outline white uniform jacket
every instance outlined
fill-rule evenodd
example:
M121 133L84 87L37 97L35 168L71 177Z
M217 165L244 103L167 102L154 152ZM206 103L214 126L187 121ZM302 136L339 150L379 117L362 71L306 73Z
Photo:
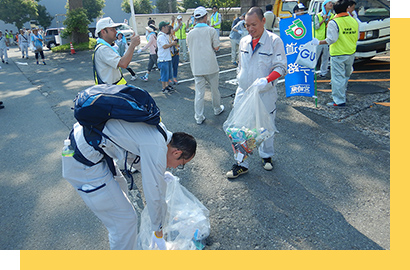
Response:
M142 184L152 225L152 230L159 230L166 213L165 195L166 187L166 183L164 179L167 163L166 157L167 151L167 146L171 139L172 133L166 130L165 126L161 124L167 134L167 141L165 141L164 136L158 131L157 127L141 122L133 123L120 120L110 119L106 124L102 132L115 142L115 143L103 137L100 146L104 151L107 154L115 160L125 160L126 153L140 156L140 169L142 176ZM105 161L91 167L79 163L75 168L67 168L67 170L63 170L64 178L70 180L74 187L79 188L84 184L90 184L94 181L98 184L102 184L112 179L112 175ZM95 163L102 159L102 154L97 151L85 141L82 126L77 123L74 126L74 137L78 148L85 158Z

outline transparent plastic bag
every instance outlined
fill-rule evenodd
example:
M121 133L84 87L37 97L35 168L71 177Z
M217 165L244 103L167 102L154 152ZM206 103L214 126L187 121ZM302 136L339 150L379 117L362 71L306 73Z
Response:
M239 162L241 162L247 158L260 144L275 133L275 126L268 111L265 106L261 98L258 85L252 84L245 92L241 99L235 104L227 119L223 125L223 130L231 141L235 159Z
M163 226L163 231L167 246L167 250L202 250L205 246L205 240L210 234L209 211L196 197L180 184L178 177L174 176L174 179L168 182L166 194L167 212L165 222ZM138 237L138 249L142 249L146 250L150 248L152 232L150 218L146 206L141 215L141 220L140 231Z
M301 45L299 49L299 53L295 62L295 63L311 69L313 69L316 67L317 59L317 52L316 54L317 49L317 45L315 45L313 41L310 41L305 44Z

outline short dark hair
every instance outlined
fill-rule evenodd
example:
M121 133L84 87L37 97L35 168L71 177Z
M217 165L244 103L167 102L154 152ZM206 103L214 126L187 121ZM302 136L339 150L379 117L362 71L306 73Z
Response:
M217 9L219 8L215 5L211 8L217 8Z
M349 1L349 6L356 5L356 2L354 1Z
M256 14L261 21L264 17L262 9L260 7L254 6L255 7L251 7L246 14L246 15L250 16L248 15Z
M183 132L174 132L171 139L170 144L173 147L182 151L182 153L179 159L190 159L190 158L195 156L197 145L195 138L191 135Z
M343 13L341 12L346 12L349 5L349 1L347 0L338 0L334 6L333 7L336 14Z
M266 11L272 11L273 7L271 4L267 4L269 5L266 5Z

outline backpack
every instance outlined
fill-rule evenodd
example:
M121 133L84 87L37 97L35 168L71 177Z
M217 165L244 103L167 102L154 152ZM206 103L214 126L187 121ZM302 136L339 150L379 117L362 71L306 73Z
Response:
M161 120L160 111L151 95L146 91L140 88L130 85L112 85L103 84L96 85L79 92L74 100L74 116L79 123L83 127L84 137L88 144L103 155L113 175L116 175L113 159L106 154L99 146L103 136L116 144L115 142L102 132L106 122L110 119L118 119L130 122L144 122L151 125L155 125L166 141L167 135L160 125ZM74 151L74 158L78 161L88 166L92 166L97 164L86 159L76 147L72 130L70 137ZM132 178L125 164L125 171L132 180Z

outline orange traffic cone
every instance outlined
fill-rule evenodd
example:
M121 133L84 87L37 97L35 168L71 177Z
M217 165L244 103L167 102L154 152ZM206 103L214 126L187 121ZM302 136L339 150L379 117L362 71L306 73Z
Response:
M70 44L71 54L75 54L76 53L72 44L72 42L70 42Z

